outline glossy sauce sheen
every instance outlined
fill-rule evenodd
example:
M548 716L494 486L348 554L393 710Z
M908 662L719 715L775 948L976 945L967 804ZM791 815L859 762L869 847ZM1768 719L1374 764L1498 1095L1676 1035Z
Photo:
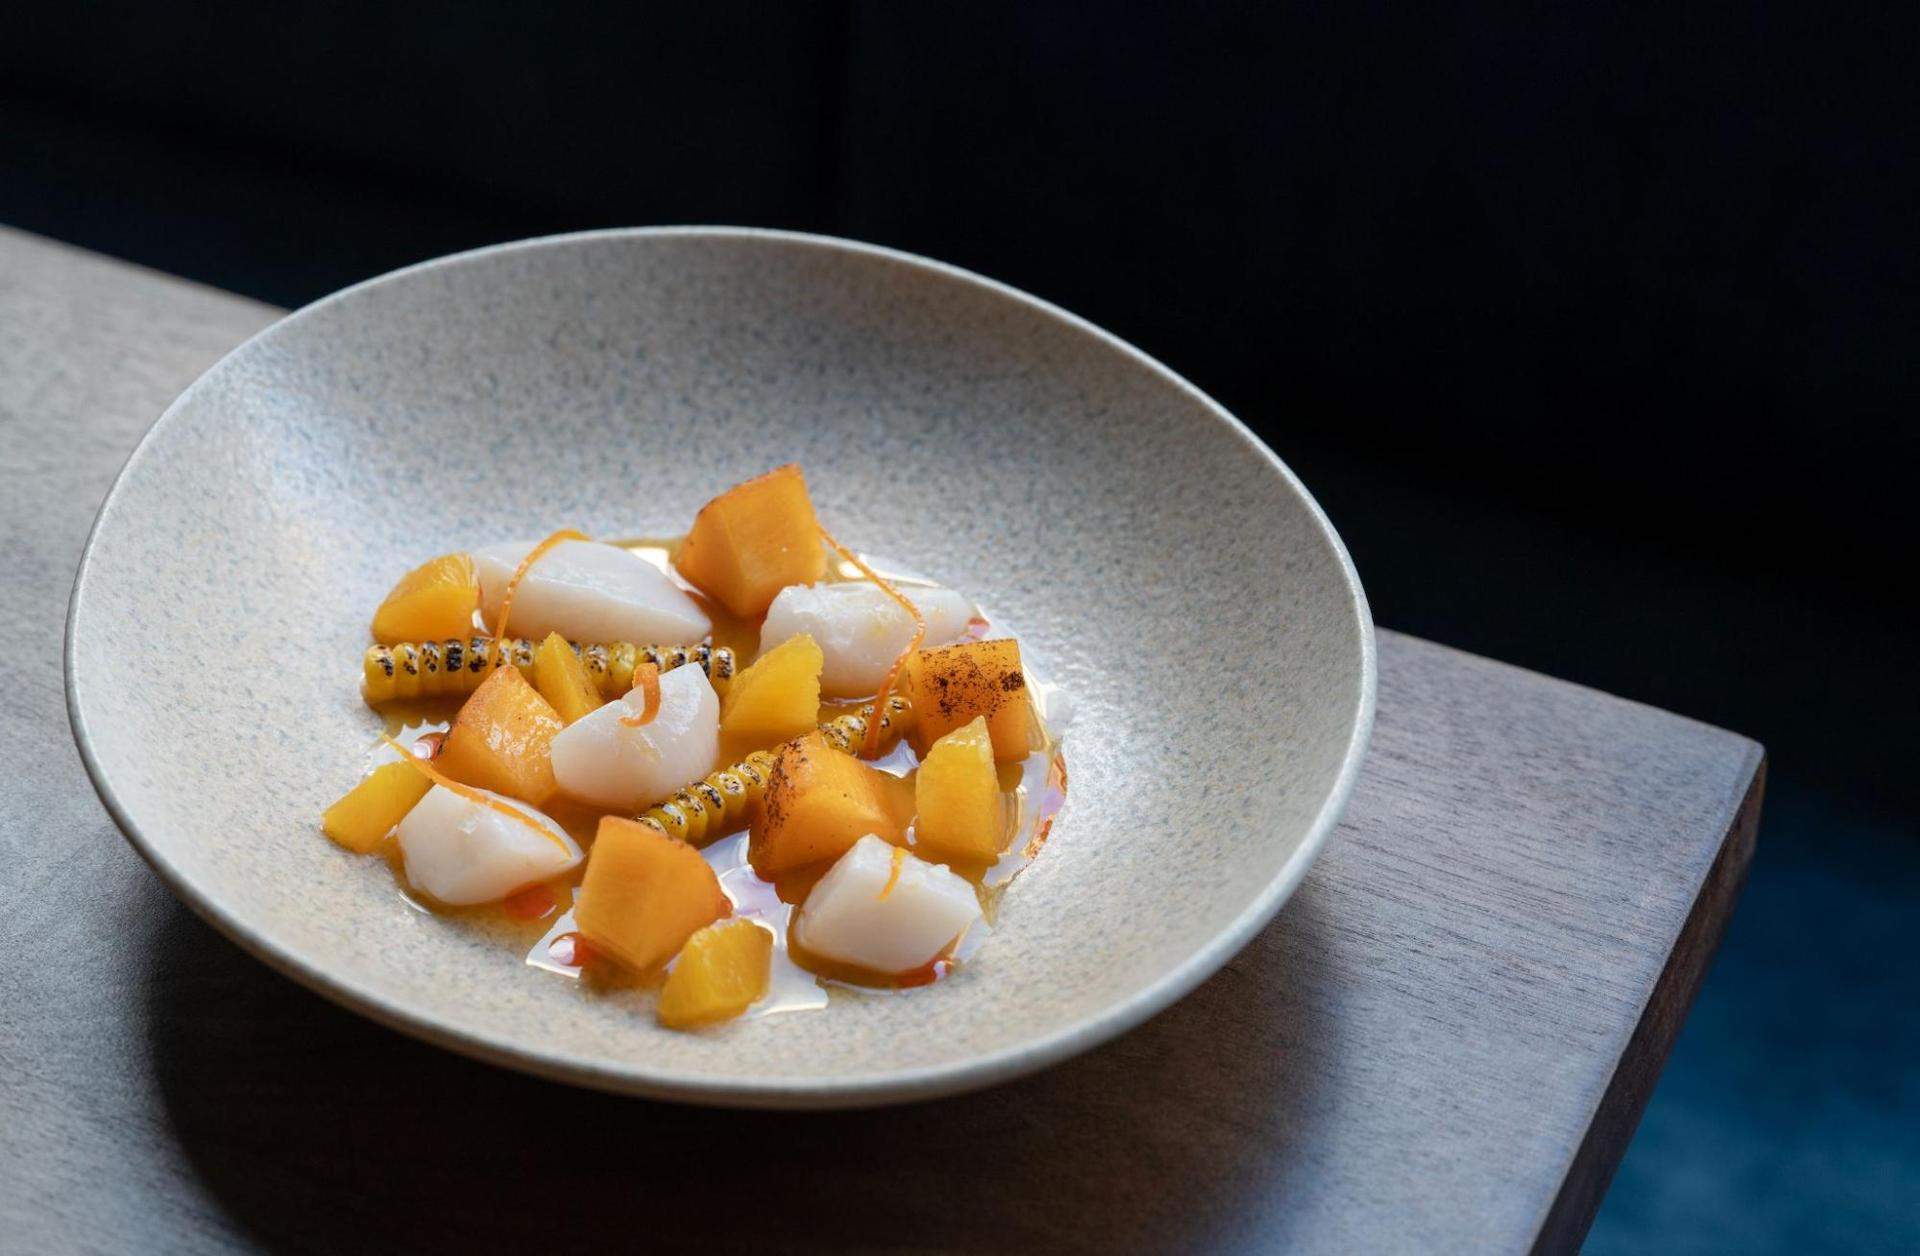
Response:
M1045 743L1022 761L998 765L1001 789L1009 804L1011 833L1001 857L990 863L948 861L947 866L977 886L984 918L927 967L904 974L875 973L808 954L789 940L795 911L831 863L794 870L771 881L759 877L748 861L746 828L723 834L701 850L733 906L733 918L752 920L773 934L774 948L769 991L744 1014L753 1017L827 1006L830 986L873 993L901 993L933 983L973 956L989 937L1001 893L1039 852L1066 797L1066 773L1058 742L1047 725L1049 689L1028 674ZM527 965L597 987L657 985L664 974L638 979L611 963L595 962L590 946L574 931L573 894L584 874L584 862L563 879L517 892L504 903L455 908L430 901L406 885L397 843L390 835L382 849L392 867L403 898L416 909L458 918L525 951ZM712 644L733 648L742 668L758 653L759 623L734 616L679 577L670 561L678 540L619 543L662 570L693 597L713 622ZM384 710L387 734L422 756L433 756L461 698L395 703ZM913 775L920 761L908 741L897 737L871 764L897 779L892 803L904 819L914 812ZM544 811L589 850L602 811L555 799ZM730 766L763 745L723 737L715 770ZM880 573L906 593L924 581L875 562ZM828 579L864 579L849 563L830 559ZM855 700L822 704L821 721L862 705ZM365 768L399 757L385 746L375 746ZM989 624L976 618L971 635L984 636Z

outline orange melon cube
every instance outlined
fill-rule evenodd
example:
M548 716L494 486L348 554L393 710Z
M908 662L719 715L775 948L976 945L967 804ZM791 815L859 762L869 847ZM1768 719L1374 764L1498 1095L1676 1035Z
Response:
M784 744L777 753L760 806L755 811L750 825L749 860L760 875L770 877L788 870L839 858L863 836L871 833L897 846L904 843L904 826L893 799L898 780L852 756L837 750L817 731Z
M322 814L322 829L328 837L346 849L359 853L369 853L389 834L432 787L433 782L410 764L402 762L382 764Z
M700 511L675 558L676 569L738 617L755 618L764 615L777 592L788 585L817 582L825 573L827 564L817 521L800 467L791 463L731 488L706 504Z
M569 725L604 704L604 697L588 674L583 659L558 632L549 633L536 652L533 667L533 682L537 691L552 706L563 723Z
M975 716L970 722L938 739L915 773L916 820L915 825L916 852L932 859L990 862L1000 855L1008 830L1005 800L1000 790L993 749L985 716Z
M658 1019L669 1028L685 1029L738 1017L767 992L770 980L773 937L769 931L744 919L709 925L689 937L668 975L657 1006Z
M514 667L501 667L488 676L463 704L450 727L434 766L456 781L509 795L540 808L558 789L551 763L551 742L564 726L557 712Z
M802 735L817 726L824 654L811 635L799 634L774 647L733 679L721 703L720 727L724 735L768 745Z
M602 817L576 901L575 919L580 932L593 947L637 972L651 971L671 959L695 932L730 913L730 905L713 870L694 847L667 836L653 826L614 816Z
M466 638L474 633L473 616L479 605L480 587L475 564L467 553L453 553L433 559L405 575L376 610L372 623L372 634L379 645Z
M1032 710L1017 642L1009 639L965 642L917 652L909 662L903 687L914 708L913 744L923 758L940 738L980 716L985 718L996 761L1007 762L1024 758L1034 749Z

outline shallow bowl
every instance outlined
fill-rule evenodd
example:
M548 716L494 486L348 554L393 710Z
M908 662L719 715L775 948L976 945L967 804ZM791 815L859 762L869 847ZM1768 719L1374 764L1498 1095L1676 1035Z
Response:
M1274 916L1326 839L1351 788L1373 718L1374 645L1364 594L1340 540L1301 484L1240 422L1160 364L1073 315L999 284L922 258L832 239L744 229L607 231L517 243L422 264L348 289L290 316L225 356L160 416L106 499L82 562L68 619L67 682L74 732L96 786L130 841L182 899L254 955L352 1009L451 1049L573 1083L697 1102L770 1107L851 1107L956 1092L1028 1072L1096 1044L1158 1012L1217 969ZM1037 668L1071 695L1070 796L1046 850L1005 896L993 938L973 965L907 997L847 996L822 1012L770 1016L691 1036L659 1029L636 997L596 997L524 965L495 939L407 906L384 865L334 848L315 826L379 729L355 688L370 610L397 575L431 554L575 525L598 537L672 534L719 488L788 460L804 464L822 517L843 538L973 594L1017 628Z

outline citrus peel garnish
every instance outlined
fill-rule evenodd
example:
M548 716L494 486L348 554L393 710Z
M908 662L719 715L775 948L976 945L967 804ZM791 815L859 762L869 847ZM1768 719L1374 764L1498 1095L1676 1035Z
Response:
M427 760L415 755L394 738L383 734L381 740L436 785L442 786L470 801L513 819L535 830L557 845L571 857L573 853L567 843L538 821L515 807L479 789L454 780L433 767Z
M627 727L640 727L649 724L657 717L661 703L660 672L657 665L648 662L639 664L634 668L632 689L642 691L643 708L641 714L621 717L618 722Z
M861 757L871 759L877 756L882 719L890 693L907 661L923 644L926 634L926 621L918 609L889 583L849 549L837 541L825 527L816 523L821 536L839 557L852 565L882 590L885 594L909 613L915 625L915 631L909 643L896 658L880 684L873 701L873 712L861 748Z
M562 529L553 533L534 546L521 561L508 582L504 591L499 617L491 635L497 640L504 639L513 600L519 584L538 560L560 543L567 540L590 540L583 532L572 529Z

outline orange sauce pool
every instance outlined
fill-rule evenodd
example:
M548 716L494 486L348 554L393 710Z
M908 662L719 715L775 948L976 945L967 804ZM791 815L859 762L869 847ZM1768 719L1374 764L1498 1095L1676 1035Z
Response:
M759 876L748 861L745 827L722 834L701 849L733 907L733 918L753 920L774 935L774 953L769 992L744 1015L754 1017L826 1006L831 988L897 994L933 983L966 962L987 941L1005 887L1041 852L1066 796L1066 771L1059 743L1036 710L1040 743L1024 760L998 765L1002 792L1008 803L1008 831L1002 856L991 862L944 861L977 887L984 918L925 968L904 974L875 973L808 954L789 939L795 911L831 864L794 870L770 881ZM664 973L638 977L595 957L572 923L574 894L584 873L584 861L562 878L518 891L503 903L454 908L432 901L407 886L397 842L391 835L379 850L391 865L401 897L414 909L454 918L522 951L527 965L596 987L655 986ZM680 578L670 562L680 542L676 539L617 542L662 570L697 602L713 623L712 644L732 648L742 669L758 654L759 622L735 616ZM396 702L382 707L386 734L419 755L432 756L463 698L453 697ZM896 778L893 803L905 822L914 811L913 777L920 761L906 738L898 738L869 763ZM590 848L602 811L556 798L543 810L585 848ZM727 767L766 745L723 737L714 771ZM850 563L830 558L827 580L863 579ZM860 700L823 702L821 722L861 706ZM905 592L928 582L873 564ZM376 745L366 767L398 757L395 752ZM1029 689L1044 700L1050 690L1029 669ZM970 635L984 636L990 625L976 618Z

